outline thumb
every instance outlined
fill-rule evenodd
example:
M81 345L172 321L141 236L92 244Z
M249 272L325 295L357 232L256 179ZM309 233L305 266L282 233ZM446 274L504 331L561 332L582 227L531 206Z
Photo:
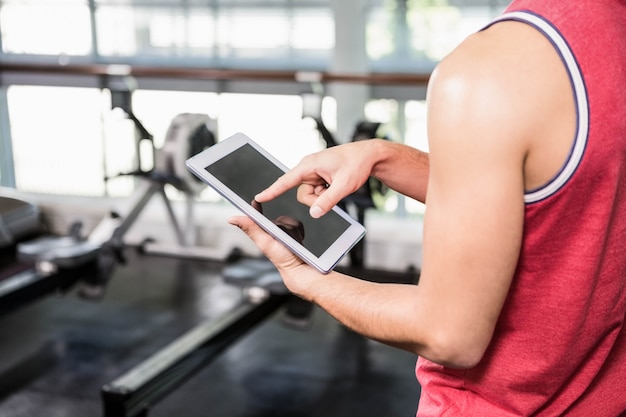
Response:
M234 216L228 219L228 223L232 225L236 226L243 231L247 236L257 244L261 244L268 239L272 239L261 227L256 224L253 220L246 216Z

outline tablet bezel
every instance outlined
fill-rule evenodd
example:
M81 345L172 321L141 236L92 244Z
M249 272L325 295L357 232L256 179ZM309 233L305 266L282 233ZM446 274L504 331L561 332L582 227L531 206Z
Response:
M190 171L255 222L267 232L282 243L301 259L321 272L325 274L331 271L359 241L366 234L366 229L346 212L336 205L332 210L345 220L347 224L346 230L318 257L310 251L303 245L281 229L268 218L251 206L250 202L245 201L235 192L206 170L207 167L236 151L244 145L249 145L253 148L283 172L289 171L287 167L245 134L239 132L193 156L186 161L186 166Z

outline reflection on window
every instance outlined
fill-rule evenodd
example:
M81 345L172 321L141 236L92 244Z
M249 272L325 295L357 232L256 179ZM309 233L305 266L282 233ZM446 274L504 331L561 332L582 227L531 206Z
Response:
M4 1L0 7L0 24L2 40L3 52L7 53L24 54L57 55L88 55L91 51L92 42L89 9L83 0L65 1L61 2L53 1L32 3Z

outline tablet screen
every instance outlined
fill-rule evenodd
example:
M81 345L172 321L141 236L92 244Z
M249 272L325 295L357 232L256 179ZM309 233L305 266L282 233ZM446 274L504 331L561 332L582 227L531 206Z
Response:
M204 168L208 172L237 194L244 201L252 203L255 195L269 186L279 177L283 174L282 170L266 158L248 143L239 148ZM319 258L350 226L349 222L333 211L317 219L311 217L307 206L297 201L297 189L291 189L277 198L262 204L262 212L270 221L274 221L283 215L300 222L304 229L302 245Z

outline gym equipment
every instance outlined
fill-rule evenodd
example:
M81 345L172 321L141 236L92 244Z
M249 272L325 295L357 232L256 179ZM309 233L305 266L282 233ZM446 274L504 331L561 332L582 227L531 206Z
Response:
M248 295L241 302L216 320L208 320L198 325L129 371L102 387L101 394L104 417L147 417L150 409L167 395L177 389L187 380L218 357L220 353L257 325L274 313L292 297L284 291L276 291L276 280L270 280L265 287L255 287L256 283L252 283L255 268L247 269L246 265L242 264L234 267L244 273L241 277L243 293ZM264 262L259 259L258 267Z
M195 195L206 188L206 185L188 171L185 165L185 160L215 143L216 122L206 115L200 114L183 113L175 117L168 128L164 144L155 154L154 168L147 172L141 170L122 175L132 175L144 179L127 203L125 209L111 211L110 215L102 220L89 235L89 241L96 244L106 244L118 247L122 246L122 238L156 193L162 197L169 219L177 238L177 245L163 245L146 238L141 248L145 252L179 256L216 259L225 259L233 254L236 249L223 249L195 248L195 226L193 214L194 200ZM165 192L165 187L169 184L184 193L186 225L182 227Z
M31 203L19 199L6 196L0 197L0 248L5 248L24 238L39 232L40 226L40 213L38 207Z
M194 328L120 377L102 387L101 394L103 405L104 417L147 417L149 409L205 366L218 357L220 353L255 326L273 314L281 307L286 306L283 323L298 329L308 329L313 305L289 293L275 267L265 258L246 258L226 266L221 273L226 283L242 288L242 302L216 320L205 321Z
M74 249L67 249L75 244L68 245L68 239L61 240L54 245L57 252L58 263L52 269L44 258L38 266L27 256L19 256L19 246L37 237L41 239L42 245L49 245L53 241L41 236L45 233L45 229L39 208L33 204L17 197L17 193L4 189L0 191L0 232L2 240L0 244L0 314L5 314L41 296L54 291L62 291L73 285L82 276L92 276L96 269L94 263L89 262L89 254L93 249L82 245ZM67 261L73 257L67 257L67 250L71 251L74 258L81 260L80 265Z
M119 175L133 175L140 178L141 183L130 199L130 205L126 211L113 211L97 225L88 237L81 236L81 223L73 224L66 236L43 235L32 239L16 242L14 254L20 269L7 274L0 285L0 312L8 311L50 291L68 288L79 283L79 295L89 299L97 299L102 296L107 282L117 264L123 263L124 236L153 196L159 193L163 198L169 218L178 239L179 246L189 249L190 235L192 231L193 219L192 212L193 194L205 187L186 170L184 163L188 157L215 143L214 131L216 127L215 121L205 115L184 113L175 117L169 127L164 145L155 155L154 168L148 171L138 171ZM0 242L14 242L13 234L25 234L35 226L31 224L39 214L34 206L17 200L4 198L0 228ZM187 233L181 228L164 188L169 184L182 191L187 198ZM215 259L224 259L229 255L220 252ZM210 250L202 249L203 256L208 256Z
M170 184L185 193L189 201L196 190L206 188L182 166L187 158L214 143L211 121L206 116L185 114L177 116L170 127L164 147L156 154L154 169L148 172L138 171L125 174L139 177L143 182L130 199L130 209L124 213L114 211L106 218L85 238L81 237L80 224L74 224L67 236L41 236L35 239L19 241L16 250L21 262L29 263L27 273L19 273L0 288L0 307L3 311L24 304L27 295L30 300L57 289L65 289L80 283L80 295L91 298L99 298L115 266L122 261L123 237L154 194L161 194L181 246L189 243L188 237L179 225L164 190L165 185ZM313 307L289 295L274 267L265 259L244 259L226 266L223 272L225 282L241 287L244 296L241 304L218 319L201 324L132 370L101 389L105 416L123 416L146 415L149 408L209 362L232 343L283 305L288 306L285 322L299 328L306 328L308 315ZM22 208L19 213L7 209L1 226L4 240L16 243L12 236L22 229L25 236L32 227L25 223L34 222L39 213L36 207L27 203L7 200L10 206ZM193 223L188 207L188 225ZM235 258L223 257L227 261Z
M289 293L284 285L280 276L271 263L265 258L245 258L225 267L222 272L225 283L241 288L242 296L241 302L219 318L201 323L171 343L119 377L102 387L101 394L104 417L148 417L149 411L168 395L179 388L190 378L217 359L222 352L252 329L283 308L282 323L297 330L305 330L310 327L313 305ZM374 281L415 284L418 279L418 272L406 273L371 271L362 270L358 278ZM340 271L350 273L346 268L335 268Z

